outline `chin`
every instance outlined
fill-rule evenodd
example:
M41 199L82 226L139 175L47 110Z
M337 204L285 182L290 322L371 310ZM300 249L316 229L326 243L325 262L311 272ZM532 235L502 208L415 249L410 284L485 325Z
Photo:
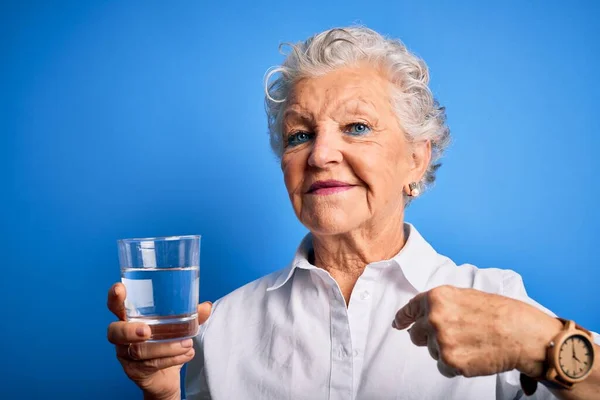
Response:
M351 231L357 228L361 225L357 219L356 211L354 214L346 212L342 210L330 208L321 212L306 212L302 214L300 220L304 226L306 226L311 233L321 235L340 235Z

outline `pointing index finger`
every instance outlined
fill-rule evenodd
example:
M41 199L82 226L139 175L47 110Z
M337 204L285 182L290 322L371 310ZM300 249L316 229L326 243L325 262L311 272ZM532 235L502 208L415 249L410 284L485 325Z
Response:
M427 292L423 292L418 294L414 297L403 307L398 311L393 322L394 327L400 330L405 329L409 326L419 318L423 316L427 311Z

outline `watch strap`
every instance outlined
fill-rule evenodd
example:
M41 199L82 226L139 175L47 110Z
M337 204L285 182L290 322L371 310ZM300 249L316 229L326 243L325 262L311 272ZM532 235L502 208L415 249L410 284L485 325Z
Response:
M523 392L526 396L530 396L534 394L536 392L537 388L538 381L537 380L526 375L522 373L520 373L520 380L521 388Z
M573 321L557 317L558 320L562 322L565 327L566 327L569 322L572 322L577 330L583 331L585 333L590 336L592 336L592 333L588 330Z

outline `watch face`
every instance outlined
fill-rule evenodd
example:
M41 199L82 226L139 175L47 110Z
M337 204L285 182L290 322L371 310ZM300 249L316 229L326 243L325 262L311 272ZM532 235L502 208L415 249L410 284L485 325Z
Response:
M573 335L565 340L562 345L559 352L559 363L563 373L567 376L573 379L577 379L582 377L588 373L592 366L593 362L593 358L592 345L586 337L579 335Z

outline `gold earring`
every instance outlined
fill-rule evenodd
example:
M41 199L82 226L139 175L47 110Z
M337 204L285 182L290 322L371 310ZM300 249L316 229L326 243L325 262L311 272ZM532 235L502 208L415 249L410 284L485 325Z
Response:
M412 197L416 197L419 196L420 192L420 191L416 182L413 182L409 184L409 190L410 194L408 194Z

